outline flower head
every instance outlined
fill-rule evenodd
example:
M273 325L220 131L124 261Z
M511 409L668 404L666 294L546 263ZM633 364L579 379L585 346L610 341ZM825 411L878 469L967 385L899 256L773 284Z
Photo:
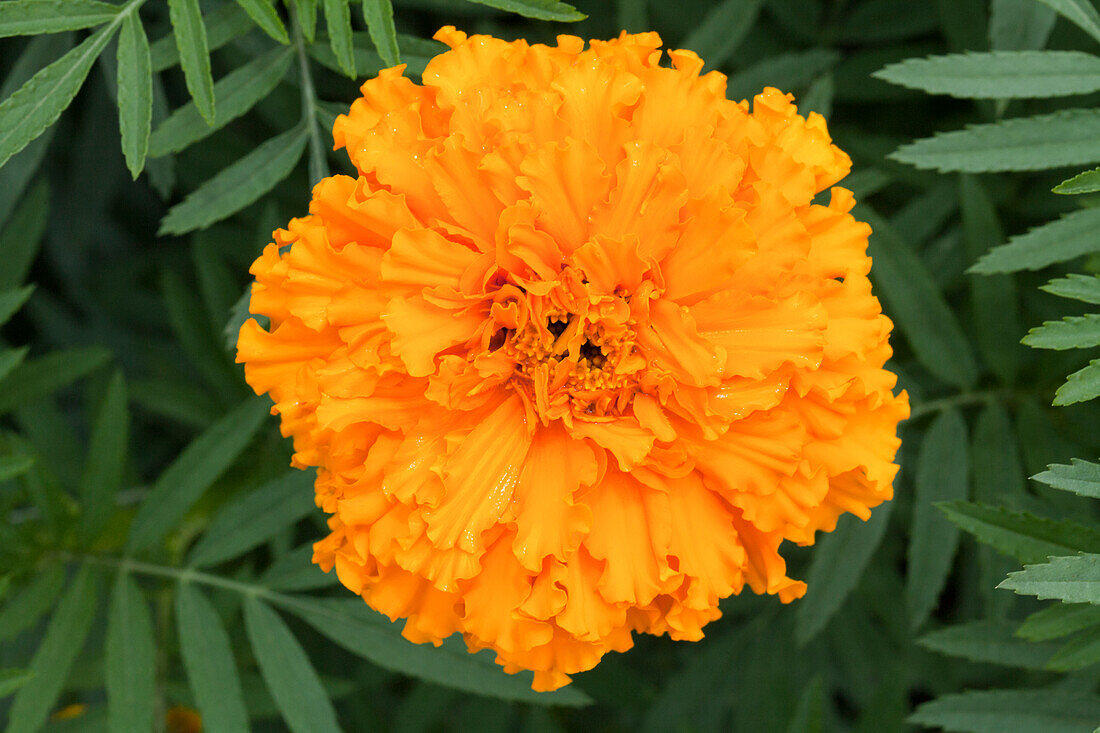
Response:
M790 601L804 593L805 583L788 578L778 549L784 540L808 545L847 511L863 517L892 494L897 423L909 412L906 397L891 394L896 378L884 369L891 326L869 288L868 226L852 218L853 194L834 186L827 206L812 201L848 173L851 160L831 142L821 115L799 116L790 96L767 88L750 104L725 99L725 78L688 51L670 51L664 67L657 34L624 35L607 42L560 36L556 48L444 30L435 36L452 48L430 61L418 86L395 67L372 79L332 131L359 174L326 178L314 188L309 216L292 220L253 264L252 311L271 317L270 331L248 320L237 344L249 384L272 397L299 466L317 466L316 501L329 514L330 535L315 545L315 561L377 610L405 621L406 638L435 642L461 631L471 649L492 648L507 671L534 670L536 689L555 689L611 651L629 649L634 630L699 640L704 624L719 617L718 600L749 587Z

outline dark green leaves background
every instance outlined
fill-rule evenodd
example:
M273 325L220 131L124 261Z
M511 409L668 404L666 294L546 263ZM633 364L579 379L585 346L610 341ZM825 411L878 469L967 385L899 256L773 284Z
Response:
M1100 353L1100 15L1090 0L445 0L0 0L0 727L8 731L159 731L172 705L199 710L210 731L730 731L894 731L927 727L961 731L1092 731L1100 719ZM429 37L444 25L550 43L558 32L608 38L623 29L659 31L668 46L693 48L728 78L731 97L749 97L767 83L795 93L801 108L825 113L837 144L851 154L858 215L873 225L874 286L895 326L893 367L913 400L912 418L903 424L897 497L865 523L847 516L813 548L786 548L794 576L809 580L809 594L791 607L750 595L727 599L703 642L646 637L552 696L529 691L529 676L509 676L453 638L439 649L415 645L310 563L311 544L326 528L310 497L311 473L288 470L289 447L233 362L232 343L247 312L247 268L276 227L305 211L310 184L349 165L331 152L330 125L356 95L358 81L399 62L415 77L442 47Z

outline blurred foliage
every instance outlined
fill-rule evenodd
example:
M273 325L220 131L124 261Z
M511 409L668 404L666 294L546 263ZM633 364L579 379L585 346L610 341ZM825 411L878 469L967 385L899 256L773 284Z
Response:
M890 731L928 726L963 731L1090 731L1100 723L1100 399L1100 315L1082 310L1100 304L1100 173L1081 170L1100 162L1100 17L1089 0L617 0L478 0L167 0L3 0L0 4L0 628L0 722L10 731L178 729L188 710L199 710L207 730ZM731 98L749 97L767 83L794 93L802 109L825 113L836 142L851 155L859 215L872 223L875 289L896 324L894 368L913 399L913 417L903 425L897 497L864 524L849 516L812 548L787 550L794 576L809 580L809 594L791 607L750 595L731 598L699 644L645 636L556 694L537 694L455 640L439 649L417 646L309 563L310 544L325 528L310 500L310 474L287 469L290 450L233 363L232 338L247 313L247 269L276 226L305 211L310 183L348 164L329 150L331 122L356 95L356 81L400 60L414 77L441 47L429 37L444 24L536 43L564 32L591 38L652 28L672 47L691 47L728 77Z

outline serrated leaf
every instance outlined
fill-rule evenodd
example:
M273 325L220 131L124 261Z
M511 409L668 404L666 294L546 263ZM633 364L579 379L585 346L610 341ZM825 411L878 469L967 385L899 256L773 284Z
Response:
M975 503L959 501L937 505L953 523L1003 553L1017 558L1025 563L1044 562L1049 556L1069 554L1080 551L1100 552L1100 532L1074 522L1050 520L1027 513Z
M110 40L118 24L111 23L86 39L59 59L39 71L14 93L0 104L0 167L53 124L79 91L93 63Z
M14 693L34 677L34 673L28 670L16 669L4 669L0 671L0 700Z
M168 0L169 13L180 61L188 91L203 118L212 124L215 119L215 101L206 32L198 0Z
M47 34L93 27L113 20L119 14L119 7L95 0L9 0L0 4L0 38L13 36Z
M260 28L270 37L281 44L286 45L290 42L286 29L270 0L236 0L237 3Z
M214 94L217 102L215 119L211 122L206 122L193 102L175 110L170 117L160 124L151 136L149 147L150 157L158 157L181 151L196 142L205 138L246 113L271 93L284 77L293 57L293 52L289 49L277 47L259 56L220 79L214 86Z
M392 67L401 63L401 59L393 16L393 9L390 0L362 0L363 17L367 25L373 45L387 65Z
M112 355L108 350L96 347L88 347L55 351L39 358L24 362L15 367L7 376L0 380L0 414L4 414L19 406L32 403L36 400L57 391L83 377L106 363Z
M891 317L905 336L919 361L934 375L945 382L961 387L971 387L978 379L978 369L969 342L952 310L936 287L927 270L913 251L881 217L866 206L861 206L860 216L871 225L873 231L868 249L874 263L871 276L879 296L886 304Z
M761 8L762 0L725 0L713 8L702 21L682 42L679 46L695 51L706 63L706 68L711 69L721 66L729 59L745 39L752 28Z
M98 584L95 576L88 566L82 566L66 590L49 622L42 640L30 662L29 669L35 675L20 688L12 702L6 733L33 733L43 725L59 697L72 665L83 646L90 630L97 606Z
M1089 171L1085 171L1059 184L1051 190L1055 193L1068 195L1094 193L1100 190L1100 167Z
M1100 607L1087 603L1077 603L1073 604L1057 603L1030 615L1016 631L1016 636L1033 641L1044 641L1060 638L1095 625L1100 625Z
M529 18L552 21L571 22L584 20L587 16L579 12L572 6L557 0L469 0L467 1L517 14Z
M353 51L352 30L348 0L323 0L323 8L331 49L337 60L341 70L349 77L356 78L356 63Z
M206 31L208 52L213 52L233 40L245 34L253 28L253 22L237 3L228 2L219 6L203 18ZM151 44L151 53L153 70L158 72L180 63L179 52L174 34L170 33Z
M190 684L195 696L197 707L202 717L204 729L229 733L245 733L250 729L237 670L229 637L216 611L200 590L186 581L178 586L176 601L176 623L179 635L180 651Z
M33 456L25 455L0 456L0 481L6 481L23 474L33 466L35 461Z
M265 682L288 727L295 733L327 733L340 731L334 709L309 659L289 629L274 610L254 597L247 597L244 602L245 628L255 657Z
M1033 229L1024 234L1010 238L1008 243L989 252L970 268L969 272L983 274L1015 272L1022 270L1037 270L1055 263L1067 261L1083 255L1100 252L1100 242L1094 234L1100 229L1100 207L1079 210Z
M317 20L317 4L318 0L290 0L295 12L295 17L307 42L312 45L315 41Z
M1083 554L1074 556L1052 557L1048 563L1027 565L1023 570L1009 574L997 587L1012 590L1021 595L1033 595L1041 599L1057 599L1070 603L1085 603L1100 604L1100 554Z
M889 158L924 169L936 169L942 172L956 171L973 173L1036 170L1100 162L1100 149L1094 143L1100 133L1100 109L1077 109L1043 115L969 126L964 130L942 133L901 146Z
M128 572L120 572L115 583L108 611L105 662L108 709L108 729L115 733L129 733L153 729L156 673L155 644L151 619L145 597Z
M1091 276L1076 274L1070 274L1063 278L1056 279L1040 287L1040 289L1060 297L1069 298L1092 304L1100 304L1100 275Z
M1043 669L1058 649L1058 644L1039 644L1021 639L1014 635L1015 623L1002 620L990 620L967 623L940 629L925 635L916 641L920 646L949 656L960 657L976 662L1039 670Z
M808 591L796 608L796 638L800 646L808 643L826 626L858 583L868 563L881 543L893 509L893 502L886 502L875 508L870 519L865 522L854 516L847 515L840 518L834 531L824 535L817 541L807 578Z
M1071 465L1053 464L1048 466L1048 470L1033 476L1032 479L1058 489L1070 491L1086 497L1100 498L1100 464L1093 463L1072 457Z
M469 654L461 642L455 643L453 639L436 648L413 644L402 638L398 627L359 599L344 600L289 596L279 596L273 600L340 646L382 667L460 690L504 699L545 704L575 706L589 704L589 698L574 687L567 687L552 693L538 693L530 689L530 674L509 675L491 663L492 656Z
M201 496L230 466L250 442L268 414L270 402L267 398L249 398L205 431L187 446L157 480L153 488L142 502L132 523L127 544L127 553L133 553L149 547L158 541L179 522Z
M1094 628L1089 631L1069 641L1049 660L1047 668L1056 671L1072 671L1084 668L1100 662L1100 628Z
M1034 348L1061 350L1075 348L1085 348L1100 345L1100 314L1085 314L1087 315L1066 317L1059 321L1047 321L1041 326L1031 329L1021 342Z
M923 625L935 606L950 570L958 542L958 529L944 518L934 507L939 502L966 499L969 468L966 425L957 409L950 409L938 415L925 434L917 459L913 516L907 559L906 598L912 629Z
M1088 0L1038 0L1078 26L1096 40L1100 42L1100 15Z
M920 705L908 719L910 723L956 731L971 733L1077 733L1091 730L1100 718L1100 697L1086 693L1078 693L1047 689L1043 690L1021 689L1007 690L973 691L943 696L935 700Z
M117 51L117 80L119 120L122 148L131 177L135 180L143 169L148 150L152 115L152 73L149 43L138 14L135 10L128 14L122 24Z
M222 508L188 556L188 564L199 567L213 565L238 556L270 539L274 535L316 510L313 494L314 471L293 470Z
M1055 21L1056 15L1052 9L1032 0L992 0L990 5L989 34L990 47L995 50L1038 50L1045 46Z
M0 610L0 641L6 641L13 638L28 628L53 606L64 585L64 571L61 565L54 564L35 574L24 588L12 597L8 601Z
M809 84L814 78L830 69L841 58L836 50L819 48L801 52L787 53L769 57L729 77L727 85L727 96L732 100L750 99L761 92L766 85L786 90L795 89Z
M1100 89L1100 57L1076 51L995 51L984 53L953 54L906 60L886 67L872 75L877 78L912 89L919 89L932 94L944 94L959 98L1044 98L1089 93Z
M121 489L129 438L129 416L126 386L121 372L116 372L109 384L91 432L87 456L80 480L80 491L83 514L79 532L83 541L90 541L98 537L110 519L114 506L116 493Z
M1100 397L1100 359L1091 360L1088 366L1069 375L1066 382L1056 392L1052 405L1063 406L1093 399Z
M171 209L162 221L158 234L181 234L206 227L233 214L257 200L289 175L301 157L308 138L308 130L303 124L266 141L246 155L221 171L193 192L182 202Z
M21 288L0 291L0 326L4 325L25 303L34 290L34 285Z

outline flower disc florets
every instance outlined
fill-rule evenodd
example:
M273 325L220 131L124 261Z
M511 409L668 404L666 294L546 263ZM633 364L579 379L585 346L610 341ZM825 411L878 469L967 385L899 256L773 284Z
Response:
M634 630L698 640L723 598L748 586L788 601L804 593L804 583L788 578L778 548L785 539L808 545L847 511L861 516L892 495L897 424L909 410L884 367L891 324L870 292L866 225L851 218L852 193L834 186L828 206L811 201L847 174L850 159L832 144L820 115L799 116L789 96L768 88L750 104L725 99L725 80L688 51L671 51L664 67L656 34L625 35L608 43L561 36L555 48L445 30L436 35L452 49L430 61L419 86L394 67L372 79L332 131L359 174L326 178L314 188L309 216L291 221L253 266L252 312L271 317L270 331L249 320L241 330L238 356L255 391L269 393L296 448L295 465L319 467L315 493L333 532L315 546L315 561L385 615L405 618L408 639L435 642L461 631L471 649L492 648L506 670L534 669L536 689L554 689L610 651L628 649Z

